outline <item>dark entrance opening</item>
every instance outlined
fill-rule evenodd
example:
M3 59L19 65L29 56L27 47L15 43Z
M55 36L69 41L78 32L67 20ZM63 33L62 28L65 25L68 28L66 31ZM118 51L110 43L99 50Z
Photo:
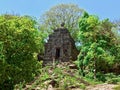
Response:
M56 48L56 56L55 56L57 60L60 56L60 48Z

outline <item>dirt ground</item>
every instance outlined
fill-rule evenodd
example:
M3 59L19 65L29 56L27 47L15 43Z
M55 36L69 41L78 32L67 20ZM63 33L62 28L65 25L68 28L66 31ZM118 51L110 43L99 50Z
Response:
M112 84L108 84L104 83L106 84L100 84L92 86L88 86L85 90L115 90L113 88L117 86L117 85ZM49 86L47 90L59 90L57 89L56 89L51 86ZM69 89L72 90L81 90L83 89L76 88L74 89Z
M104 83L106 84L100 84L93 86L89 86L85 89L88 90L115 90L113 88L117 86L117 85L112 84L108 84Z

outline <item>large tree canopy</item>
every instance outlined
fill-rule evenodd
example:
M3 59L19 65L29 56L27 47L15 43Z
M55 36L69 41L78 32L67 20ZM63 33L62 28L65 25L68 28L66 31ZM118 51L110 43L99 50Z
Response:
M112 23L116 26L113 28L113 31L119 40L119 44L120 42L120 20L117 20Z
M94 72L94 78L96 78L96 73L101 71L108 72L109 69L113 68L114 65L119 62L116 52L118 52L118 44L117 39L113 32L112 33L112 28L113 26L111 22L107 19L100 21L98 17L93 15L89 15L89 14L85 12L82 18L80 18L79 23L80 30L78 36L78 41L79 39L81 43L82 42L81 50L79 55L78 56L78 65L82 74L84 74L84 70L87 70L87 72Z
M15 84L24 81L30 81L38 71L40 66L36 59L34 58L34 54L38 52L42 47L43 45L41 44L42 38L38 31L37 27L36 29L36 24L34 20L33 20L29 17L23 16L5 15L1 15L0 18L0 89L8 90L9 87L9 89ZM5 86L6 85L11 85L11 86Z
M41 24L40 26L42 30L43 28L43 26L46 33L51 33L53 29L54 29L60 26L60 24L64 22L65 23L65 27L68 28L68 29L70 32L73 38L76 40L76 35L78 32L78 20L81 16L81 14L82 14L84 10L79 8L77 5L71 4L61 4L57 5L53 7L48 11L44 13L40 20Z

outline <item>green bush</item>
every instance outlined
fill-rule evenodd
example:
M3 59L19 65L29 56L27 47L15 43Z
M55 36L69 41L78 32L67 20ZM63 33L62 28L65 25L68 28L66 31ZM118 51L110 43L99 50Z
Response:
M40 72L41 64L41 62L39 62L38 63L37 58L34 57L34 54L39 52L40 49L44 47L41 46L43 46L41 42L42 40L42 36L41 38L37 28L36 27L36 22L29 17L25 16L4 15L1 15L0 18L0 90L13 90L14 85L19 83L22 82L26 82L31 81L34 77L36 75Z
M102 73L98 72L96 76L99 82L100 81L105 82L106 80L105 75Z
M116 83L120 82L120 76L118 75L113 74L115 73L107 73L109 74L105 74L106 82L110 84L118 84Z
M84 90L85 90L86 86L82 83L81 82L80 87L81 89Z
M95 78L94 77L94 73L92 72L88 72L90 73L87 73L85 77L91 79Z
M109 84L117 84L118 80L118 78L110 78L112 79L108 79L107 82Z

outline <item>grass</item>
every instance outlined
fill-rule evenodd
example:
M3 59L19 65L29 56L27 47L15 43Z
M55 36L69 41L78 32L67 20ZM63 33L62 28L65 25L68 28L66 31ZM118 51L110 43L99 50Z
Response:
M120 90L120 83L119 85L113 88L115 90Z

